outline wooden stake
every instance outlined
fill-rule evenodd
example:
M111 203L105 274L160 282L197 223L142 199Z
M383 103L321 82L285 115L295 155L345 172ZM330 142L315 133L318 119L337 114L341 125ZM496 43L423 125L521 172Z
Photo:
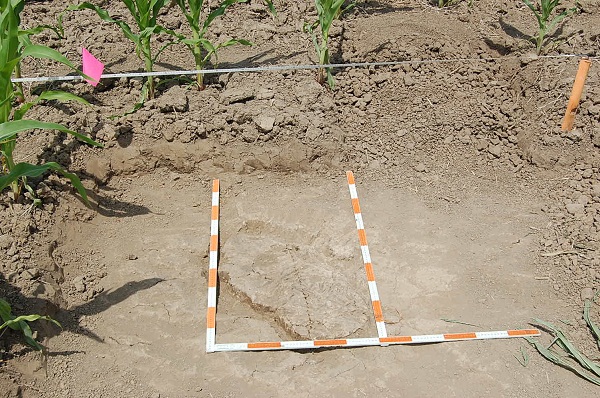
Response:
M574 119L578 108L586 78L591 65L591 61L585 58L580 60L578 69L569 102L568 103L561 129L564 131L569 131L573 129Z

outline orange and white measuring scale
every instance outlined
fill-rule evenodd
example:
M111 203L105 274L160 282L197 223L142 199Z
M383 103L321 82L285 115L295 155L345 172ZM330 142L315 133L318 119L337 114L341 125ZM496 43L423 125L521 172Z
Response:
M373 266L367 241L366 234L353 173L348 170L347 178L359 239L360 246L366 274L378 336L373 338L350 338L311 340L259 342L231 343L216 343L216 328L217 278L219 239L219 180L214 180L212 186L212 193L208 285L207 330L206 339L206 352L231 351L293 350L308 349L316 349L330 347L348 347L379 346L433 343L456 341L499 339L540 336L540 331L536 329L504 330L500 331L452 333L406 336L388 336L383 315L382 307L377 288Z

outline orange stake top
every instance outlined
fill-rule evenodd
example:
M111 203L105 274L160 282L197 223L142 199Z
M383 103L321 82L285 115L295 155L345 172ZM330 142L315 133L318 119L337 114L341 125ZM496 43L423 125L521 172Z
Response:
M574 120L579 104L587 76L592 62L588 59L580 59L578 70L575 80L572 91L563 120L562 127L561 126L562 131L568 131L573 130Z

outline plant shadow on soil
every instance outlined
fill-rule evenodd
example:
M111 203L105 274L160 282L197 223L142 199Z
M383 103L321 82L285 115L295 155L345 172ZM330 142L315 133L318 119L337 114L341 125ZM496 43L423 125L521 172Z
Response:
M281 61L288 62L298 56L306 54L302 51L295 51L289 54L266 57L268 55L272 53L272 51L264 51L237 62L219 62L218 64L206 65L207 70L219 68L226 69L238 68L255 67L269 65L278 65ZM176 70L182 68L178 65L174 65L167 62L157 62L156 65L172 70Z
M61 323L63 330L86 336L98 342L104 343L103 338L80 324L81 317L96 315L105 311L109 308L120 303L141 291L149 289L165 280L161 278L151 278L128 282L116 289L101 292L90 301L68 309L59 307L58 304L46 299L37 297L26 297L19 289L12 285L0 273L0 296L6 299L13 307L13 315L22 315L19 308L26 308L33 313L50 316ZM31 324L33 330L38 332L38 342L58 335L62 330L51 323L42 320ZM12 352L12 346L23 341L18 331L6 340L4 350Z
M379 1L368 0L354 6L358 9L365 12L370 15L375 15L391 13L396 12L405 12L412 11L418 7L404 6L394 6L390 4Z
M151 210L144 206L133 203L117 200L114 198L109 198L92 191L88 191L88 196L94 204L93 209L99 214L106 217L131 217L149 214L158 214L151 211ZM102 187L102 190L111 190L106 187Z
M514 26L506 22L500 16L499 20L499 24L501 28L506 34L515 39L527 41L535 45L535 39L531 36L523 32ZM550 39L557 40L563 36L564 32L563 25L559 25L553 32L549 32L546 34L544 42L546 42ZM495 49L487 42L492 42L488 39L483 39L490 48ZM572 36L577 32L573 32L566 37L562 40L566 40ZM501 53L502 55L506 55L506 53Z

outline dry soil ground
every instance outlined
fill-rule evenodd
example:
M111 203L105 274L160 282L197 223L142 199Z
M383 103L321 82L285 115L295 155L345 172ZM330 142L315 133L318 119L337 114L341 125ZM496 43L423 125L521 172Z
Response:
M354 170L389 334L403 335L521 328L537 317L560 324L578 346L595 360L600 355L581 318L582 301L600 288L600 67L593 61L574 131L562 134L559 127L577 68L578 53L597 57L600 44L600 1L582 1L580 12L561 24L543 58L533 56L534 17L520 1L479 0L440 10L421 0L361 1L332 31L334 62L411 61L391 67L337 70L335 91L317 85L313 71L224 74L210 78L206 90L198 92L183 81L166 81L157 96L136 113L114 119L109 117L130 110L140 94L140 79L106 81L96 88L79 83L55 83L51 87L74 91L92 101L92 106L45 104L34 110L34 118L64 123L104 143L105 149L93 149L54 133L31 132L18 137L18 158L32 162L56 160L82 176L94 206L87 210L64 181L54 175L33 181L45 205L34 209L26 197L15 203L4 195L0 205L0 295L13 303L16 313L44 312L62 321L63 331L40 323L38 336L50 349L46 366L10 332L1 337L0 397L233 397L252 396L593 397L599 388L544 360L524 339L294 352L204 353L207 253L210 225L210 180L218 177L222 184L220 289L217 318L217 342L230 342L376 336L344 171ZM315 17L312 1L278 1L278 18L274 21L257 1L236 6L215 25L210 38L245 37L256 46L226 48L220 55L220 67L314 63L312 44L301 26ZM132 72L142 67L132 47L112 25L102 23L91 11L65 15L66 39L58 40L46 32L37 38L76 59L82 45L107 64L107 72ZM66 2L35 1L27 3L25 26L53 22ZM160 58L157 69L191 68L191 58L183 47L172 46ZM24 65L24 75L60 75L66 70L36 61ZM183 20L172 7L161 18L166 27L185 31ZM102 2L112 13L127 19L127 10L117 1ZM523 349L531 359L525 368L516 360Z

